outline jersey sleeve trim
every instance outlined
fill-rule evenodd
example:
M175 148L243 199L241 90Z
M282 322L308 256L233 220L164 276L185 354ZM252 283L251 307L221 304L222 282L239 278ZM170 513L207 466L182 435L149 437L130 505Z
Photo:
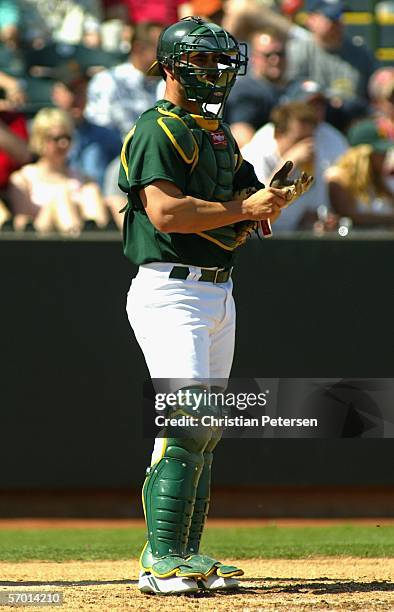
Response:
M121 150L121 162L127 178L128 180L129 176L128 165L126 156L126 152L127 146L133 135L136 129L136 125L135 124L126 136Z

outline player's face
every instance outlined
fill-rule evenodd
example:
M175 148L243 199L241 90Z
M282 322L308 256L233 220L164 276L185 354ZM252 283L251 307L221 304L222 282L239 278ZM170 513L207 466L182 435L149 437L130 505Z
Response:
M238 57L236 52L221 53L219 52L200 52L196 51L185 54L181 57L181 63L191 68L191 72L195 81L195 86L201 88L208 87L208 93L211 92L212 96L210 103L220 103L225 95L224 89L231 85L235 79L238 69L237 63ZM210 88L211 84L216 87Z
M286 65L285 48L282 42L266 34L257 34L252 41L252 63L254 72L257 77L265 78L273 82L280 80L283 76Z
M205 67L211 69L217 69L218 63L221 54L217 53L194 52L190 54L190 63L198 67L204 68Z
M190 64L200 69L206 68L208 72L204 73L202 69L200 75L210 82L215 82L217 78L217 71L219 71L230 67L233 58L230 55L218 53L192 52L189 57L189 64Z

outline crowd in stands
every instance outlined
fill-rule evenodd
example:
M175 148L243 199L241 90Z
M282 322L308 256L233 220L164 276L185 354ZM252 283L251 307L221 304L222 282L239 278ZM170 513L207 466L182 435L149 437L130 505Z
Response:
M394 228L394 64L377 60L375 51L358 37L348 35L345 25L343 0L137 0L0 0L0 229L19 232L34 231L44 234L55 231L75 237L87 230L121 229L124 197L117 184L121 144L140 114L162 96L163 81L145 74L154 59L160 29L186 15L197 15L221 24L248 45L249 64L247 76L238 78L227 101L224 118L230 125L244 158L253 163L259 179L266 184L287 158L293 160L296 174L304 170L315 176L313 188L275 222L276 232L315 229L335 230L344 217L356 228Z

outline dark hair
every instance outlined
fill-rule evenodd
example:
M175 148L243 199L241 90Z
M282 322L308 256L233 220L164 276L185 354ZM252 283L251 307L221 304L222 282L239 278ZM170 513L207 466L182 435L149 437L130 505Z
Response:
M301 122L317 126L318 122L315 110L311 106L304 102L295 101L280 105L274 108L271 113L270 118L277 132L284 133L287 131L289 124L292 119L295 119Z

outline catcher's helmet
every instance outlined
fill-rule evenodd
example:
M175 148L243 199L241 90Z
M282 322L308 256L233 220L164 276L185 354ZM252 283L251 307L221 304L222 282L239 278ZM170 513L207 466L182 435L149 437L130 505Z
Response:
M187 99L205 104L219 104L221 109L235 81L237 75L245 75L248 60L245 43L238 43L232 35L216 24L206 22L198 17L187 17L163 30L159 38L157 50L157 59L148 70L148 74L164 76L163 66L168 67L177 77L184 88ZM214 53L217 57L217 67L202 66L200 61L197 66L193 61L193 57L205 53Z

